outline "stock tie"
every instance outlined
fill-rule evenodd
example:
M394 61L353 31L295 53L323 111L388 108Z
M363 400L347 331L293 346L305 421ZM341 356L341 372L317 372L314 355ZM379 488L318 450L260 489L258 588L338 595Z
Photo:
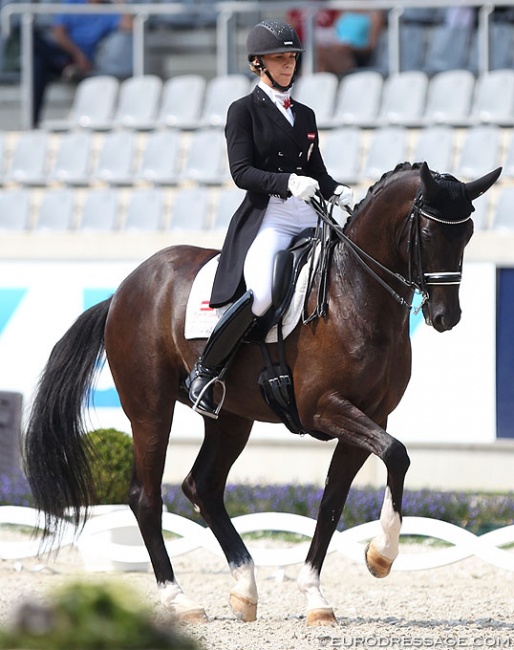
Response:
M282 104L282 105L286 110L292 107L291 99L289 94L285 93L275 93L276 97L276 100Z

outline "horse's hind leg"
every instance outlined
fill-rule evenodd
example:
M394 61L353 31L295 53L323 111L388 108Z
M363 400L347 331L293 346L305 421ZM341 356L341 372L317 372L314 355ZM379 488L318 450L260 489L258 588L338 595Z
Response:
M162 532L162 517L163 505L161 493L161 485L172 417L171 412L169 418L158 422L140 421L132 421L134 452L134 469L129 494L129 504L136 517L145 545L148 551L161 594L161 600L166 607L180 619L192 622L205 622L207 618L204 609L185 596L175 577L168 553L166 549Z
M320 588L320 573L328 550L329 544L339 522L350 488L355 476L369 455L368 451L347 445L339 442L335 449L327 476L324 492L319 509L315 531L305 562L299 574L297 582L300 589L307 599L307 606L306 619L308 625L333 625L337 622L332 608L323 595Z
M205 439L193 467L183 483L183 490L186 495L198 509L220 544L228 562L235 584L231 591L230 602L234 614L243 621L248 622L256 619L258 594L255 579L254 563L250 554L239 534L234 527L226 510L224 502L224 493L227 477L231 467L246 445L254 421L221 412L219 420L205 419Z

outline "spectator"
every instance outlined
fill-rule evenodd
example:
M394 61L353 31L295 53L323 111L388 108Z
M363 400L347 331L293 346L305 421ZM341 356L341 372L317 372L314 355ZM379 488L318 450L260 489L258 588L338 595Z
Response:
M385 14L382 10L360 11L355 10L342 12L333 25L332 39L317 43L316 55L317 61L317 70L323 72L331 72L340 76L360 67L364 67L369 64L372 55L376 47L385 24Z
M69 14L63 13L56 16L49 35L43 35L36 32L34 40L34 79L32 121L34 128L39 124L46 88L51 79L58 75L69 80L77 81L91 74L94 70L94 59L99 45L105 37L119 30L132 30L132 17L127 15L114 14ZM64 0L64 4L105 4L105 0Z

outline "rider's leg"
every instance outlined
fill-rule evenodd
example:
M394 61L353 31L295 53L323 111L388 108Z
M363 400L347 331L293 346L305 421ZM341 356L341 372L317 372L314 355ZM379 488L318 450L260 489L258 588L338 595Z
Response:
M243 338L257 320L252 311L253 295L251 291L247 291L244 295L235 302L223 315L215 327L208 340L202 355L191 372L186 383L189 390L189 397L193 404L193 409L209 417L217 418L220 406L216 405L213 394L216 381L221 381Z

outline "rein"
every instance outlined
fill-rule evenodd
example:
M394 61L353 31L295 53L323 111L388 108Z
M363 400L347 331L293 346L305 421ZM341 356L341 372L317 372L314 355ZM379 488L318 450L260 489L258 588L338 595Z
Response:
M422 273L422 258L420 216L447 225L456 225L464 223L471 218L471 214L466 218L456 221L444 220L426 211L423 207L423 198L420 191L415 200L408 221L410 225L409 244L409 279L405 278L400 274L390 270L370 255L349 238L344 232L344 228L337 223L332 215L335 204L335 199L326 200L318 193L310 201L318 215L319 220L345 244L364 268L383 288L387 290L398 303L417 315L430 299L427 287L438 285L460 285L462 276L461 271L452 272ZM412 290L422 296L421 304L416 307L411 303L407 301L384 279L372 268L371 264L376 265L386 276L399 282L405 287ZM318 303L316 311L308 320L325 313L326 306ZM413 279L413 271L415 261L419 270L419 279ZM322 247L327 247L325 235L322 240ZM346 209L352 217L353 211L347 207Z

